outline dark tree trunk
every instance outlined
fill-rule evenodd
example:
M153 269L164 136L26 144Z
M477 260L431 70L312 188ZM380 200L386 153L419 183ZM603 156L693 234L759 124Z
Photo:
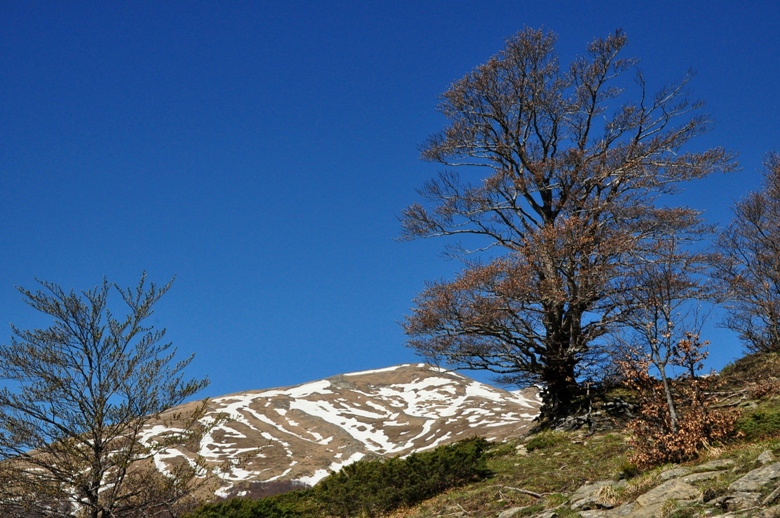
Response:
M579 387L575 378L576 358L575 358L549 364L543 375L542 381L544 385L542 392L543 405L541 409L540 420L544 426L553 425L557 422L569 416L576 411L575 406L575 399L579 392Z

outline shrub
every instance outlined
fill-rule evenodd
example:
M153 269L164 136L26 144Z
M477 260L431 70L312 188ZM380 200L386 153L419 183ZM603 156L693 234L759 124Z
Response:
M203 505L197 510L187 515L188 518L298 518L300 515L291 510L280 507L274 499L269 498L258 500L252 500L244 498L234 498L223 502Z
M239 482L226 491L225 500L236 498L243 498L252 500L256 500L295 491L307 489L311 487L305 483L294 480L277 480L273 481L259 481Z
M633 449L629 454L629 459L642 469L668 462L678 463L696 458L701 450L713 442L722 442L732 435L737 416L735 412L711 409L709 403L693 400L685 401L682 397L677 407L679 420L676 433L669 426L668 408L664 402L657 400L646 400L641 404L638 418L629 425L634 434L630 441Z
M652 376L649 370L652 362L648 355L636 351L617 361L623 373L626 384L637 391L639 408L637 416L628 426L634 432L630 442L632 449L628 456L630 461L634 463L641 469L668 462L682 462L696 458L700 450L711 443L723 441L733 434L735 421L740 416L733 410L712 408L716 400L713 391L718 383L717 376L696 376L695 372L701 368L701 361L707 356L701 349L707 344L699 342L697 336L691 335L675 347L672 363L686 369L686 373L675 379L668 394L673 397L677 420L672 419L666 390L661 381Z
M324 480L314 488L316 500L322 504L329 514L345 517L358 516L374 516L402 507L410 506L455 486L485 477L489 474L485 462L485 454L488 444L484 438L472 438L428 452L414 453L403 459L398 458L357 462L346 467Z
M637 465L632 462L626 461L621 465L620 470L619 477L622 479L630 479L635 477L639 475L640 471Z
M759 409L743 416L736 422L735 429L742 434L745 439L749 441L768 437L776 435L780 432L780 409Z

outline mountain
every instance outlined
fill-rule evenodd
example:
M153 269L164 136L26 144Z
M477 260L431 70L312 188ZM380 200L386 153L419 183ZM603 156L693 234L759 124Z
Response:
M292 387L243 392L210 399L204 422L209 422L221 415L227 417L226 421L216 425L200 442L198 453L212 464L231 463L234 469L219 474L223 484L217 494L227 495L253 482L291 481L313 485L333 471L365 457L398 456L432 448L474 436L483 436L490 440L501 440L522 435L530 426L541 405L535 389L510 392L475 381L460 374L424 364L406 364L382 369L345 374ZM165 435L172 417L187 410L187 404L164 413L160 421L149 425L144 434L144 441ZM171 448L154 458L158 469L165 470L174 463L193 458L197 452Z

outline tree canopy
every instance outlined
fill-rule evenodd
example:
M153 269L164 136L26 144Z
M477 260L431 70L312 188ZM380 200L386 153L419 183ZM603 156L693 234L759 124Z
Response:
M729 312L724 323L727 327L737 332L748 350L754 352L780 350L780 155L770 152L764 162L764 182L760 191L752 193L736 203L733 209L734 214L731 224L721 232L717 244L722 260L717 263L715 274L727 299L726 305Z
M41 290L19 289L29 306L53 319L50 328L25 330L12 326L13 336L10 343L0 346L0 376L7 384L0 392L0 513L9 516L89 516L94 518L113 516L151 516L170 511L191 489L198 466L186 465L159 473L152 460L154 455L173 443L182 443L198 432L197 412L190 416L191 428L174 430L167 440L144 441L142 428L163 411L182 402L208 384L206 380L184 380L183 371L193 357L174 363L173 344L164 342L165 329L157 330L146 324L158 300L166 293L172 283L160 287L146 281L144 275L135 289L123 289L104 280L102 284L84 293L67 292L53 282L40 282ZM109 293L116 290L127 309L123 317L110 310Z
M675 193L677 184L734 168L731 154L720 147L697 152L683 149L691 140L707 131L710 123L699 102L690 98L686 90L691 74L651 95L634 59L620 57L628 39L621 30L588 44L586 54L562 68L555 50L555 34L528 28L507 39L505 49L450 86L438 107L450 123L424 144L421 157L448 167L419 190L425 202L411 205L402 214L405 238L452 236L463 238L449 243L448 252L464 259L464 268L454 279L433 282L415 299L415 307L404 323L410 346L431 360L457 368L486 369L498 374L502 381L544 384L544 416L566 415L577 389L577 379L596 342L622 321L634 271L658 240L698 225L698 214L690 208L661 206L658 197Z

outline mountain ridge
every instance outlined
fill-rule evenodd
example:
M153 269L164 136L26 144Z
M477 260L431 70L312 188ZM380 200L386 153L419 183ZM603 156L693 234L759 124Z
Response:
M525 434L538 414L540 403L536 389L511 392L473 380L461 374L422 363L417 363L342 374L291 386L238 392L208 399L206 412L201 421L211 427L196 448L172 447L154 458L157 468L164 472L177 462L193 462L198 455L214 467L229 464L231 469L215 469L220 485L216 495L224 496L254 482L292 481L312 486L330 473L361 459L403 455L432 448L476 435L493 440L504 440ZM144 430L143 441L150 441L176 430L175 425L163 424L197 403L189 403L169 410ZM228 416L225 422L216 421L221 416Z

